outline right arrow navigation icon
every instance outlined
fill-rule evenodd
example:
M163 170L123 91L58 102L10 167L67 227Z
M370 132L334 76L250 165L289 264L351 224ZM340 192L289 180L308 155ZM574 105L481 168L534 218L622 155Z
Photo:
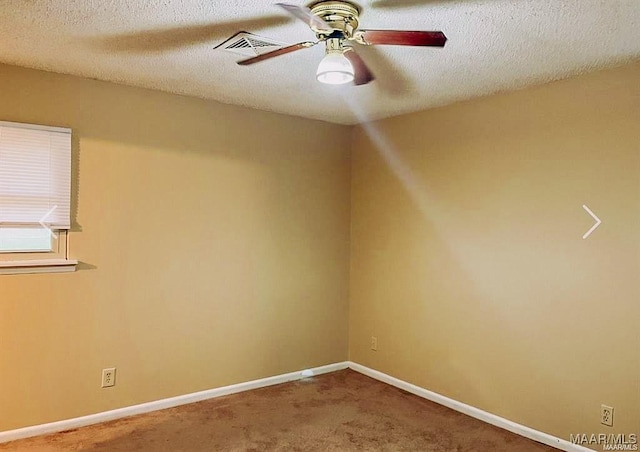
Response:
M583 208L596 222L583 236L582 238L585 239L601 224L601 220L585 205L582 205Z

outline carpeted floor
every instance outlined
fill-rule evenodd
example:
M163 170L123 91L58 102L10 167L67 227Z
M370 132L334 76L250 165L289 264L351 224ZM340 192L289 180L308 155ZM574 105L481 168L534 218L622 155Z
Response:
M463 451L496 452L557 451L553 448L525 439L349 370L345 370L303 380L255 390L52 435L0 444L0 451L74 451L78 450L171 452L186 451L410 451L438 452Z

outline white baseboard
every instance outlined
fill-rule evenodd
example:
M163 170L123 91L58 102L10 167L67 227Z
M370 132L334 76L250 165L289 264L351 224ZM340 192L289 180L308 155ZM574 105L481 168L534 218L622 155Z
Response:
M593 452L593 450L533 429L506 419L496 415L463 403L412 384L378 371L353 362L349 362L348 367L355 371L423 398L452 409L477 419L527 438L568 452Z
M246 382L150 402L75 418L33 426L12 430L0 432L0 444L20 439L74 429L94 424L173 407L255 389L293 381L308 377L332 372L345 369L350 365L347 361L294 372Z
M485 411L436 393L351 361L347 361L280 375L174 397L70 419L12 430L0 432L0 444L20 439L74 429L94 424L201 401L232 394L293 381L308 377L332 372L348 368L421 397L519 435L568 452L594 452L587 448L516 423Z

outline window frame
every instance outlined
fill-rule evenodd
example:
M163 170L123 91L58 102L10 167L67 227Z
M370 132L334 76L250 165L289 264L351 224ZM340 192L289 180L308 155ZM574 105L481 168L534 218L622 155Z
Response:
M48 253L56 250L55 240L57 240L57 234L47 228L40 226L14 226L16 225L6 226L0 225L0 255L12 253ZM4 249L2 242L2 237L6 230L18 231L22 232L27 231L32 231L43 236L42 238L46 238L48 243L46 247L39 249L34 248L30 249ZM11 240L12 238L10 234L7 238ZM36 236L35 238L39 240Z
M0 251L0 275L32 273L69 272L75 271L78 261L69 258L69 229L58 229L54 226L50 228L41 223L42 227L48 230L52 234L51 251L36 251L24 250ZM1 121L0 125L30 129L57 132L71 133L71 129L60 127ZM37 225L13 226L6 226L13 228L26 228L37 227Z
M70 259L68 256L69 246L69 236L67 230L57 230L52 240L52 251L48 252L32 252L28 251L12 252L0 252L0 275L13 274L58 272L74 272L79 261Z

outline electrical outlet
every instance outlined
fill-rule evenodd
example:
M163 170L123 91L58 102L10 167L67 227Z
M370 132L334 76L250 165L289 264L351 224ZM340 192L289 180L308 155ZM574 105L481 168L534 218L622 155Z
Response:
M102 370L102 388L110 387L115 386L116 378L116 368L107 368Z
M371 338L371 350L377 351L378 344L377 339L377 337L373 336Z
M613 426L613 416L614 408L609 406L603 405L601 405L601 424L608 426Z

